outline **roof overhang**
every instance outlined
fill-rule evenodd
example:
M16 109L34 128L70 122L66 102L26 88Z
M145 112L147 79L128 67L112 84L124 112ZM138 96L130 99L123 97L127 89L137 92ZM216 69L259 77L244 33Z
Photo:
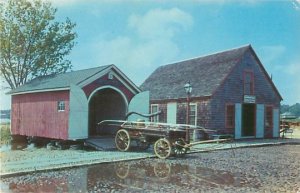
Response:
M262 63L258 57L256 53L250 44L250 49L254 57L258 63L266 77L268 81L271 85L273 89L278 96L281 102L283 99L281 95L276 87L274 83L268 74Z
M35 93L46 92L50 92L61 91L70 90L70 87L63 87L65 88L61 88L47 89L42 89L38 90L26 91L22 92L10 93L9 92L5 94L13 95L12 96L16 95L27 94Z
M139 87L138 87L123 73L114 65L112 64L103 69L99 71L95 71L95 73L85 79L80 81L76 85L82 88L87 85L109 73L112 73L114 77L133 93L136 94L142 92ZM65 86L67 87L61 87L41 89L30 90L15 92L9 91L11 92L9 92L5 94L12 95L17 95L33 93L48 92L61 91L66 90L70 90L70 86Z
M82 88L83 87L91 83L101 77L111 72L121 83L133 93L138 94L136 93L142 92L131 80L114 65L110 65L109 67L103 70L96 73L92 76L85 80L84 80L77 85Z
M181 98L183 97L179 98L171 98L167 99L169 98L163 99L150 99L151 103L157 103L155 102L159 103L172 102L178 102L182 103L187 102L187 98L185 97ZM190 101L197 100L207 100L211 99L212 95L208 95L210 96L200 96L190 97L189 99Z

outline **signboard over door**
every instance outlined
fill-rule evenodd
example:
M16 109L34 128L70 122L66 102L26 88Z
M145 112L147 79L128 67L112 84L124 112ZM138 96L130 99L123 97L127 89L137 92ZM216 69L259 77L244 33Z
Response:
M256 103L256 96L250 95L244 95L244 103Z

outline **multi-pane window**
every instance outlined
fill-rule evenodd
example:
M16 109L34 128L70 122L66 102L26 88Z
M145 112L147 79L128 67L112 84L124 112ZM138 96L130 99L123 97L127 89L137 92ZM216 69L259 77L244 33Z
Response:
M271 106L266 106L265 113L265 127L268 128L272 128L273 126L273 107Z
M235 106L232 104L228 105L226 105L226 128L234 128L235 124Z
M57 107L58 111L65 111L65 101L58 101L57 103Z
M155 113L159 111L159 107L158 104L151 104L151 114ZM152 117L151 118L151 122L159 122L159 115L157 115Z
M247 71L245 71L244 74L244 94L247 95L253 95L254 93L254 81L253 72Z
M195 104L190 104L189 120L189 124L192 125L197 125L197 105Z

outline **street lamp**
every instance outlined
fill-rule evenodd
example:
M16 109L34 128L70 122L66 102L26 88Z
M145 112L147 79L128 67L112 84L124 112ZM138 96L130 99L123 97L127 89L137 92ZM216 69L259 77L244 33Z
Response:
M189 125L189 119L190 103L190 95L192 91L192 87L190 83L190 81L188 81L184 86L185 92L186 90L187 98L187 105L186 120L186 124ZM187 128L186 131L186 140L188 144L190 140L189 132L189 128Z

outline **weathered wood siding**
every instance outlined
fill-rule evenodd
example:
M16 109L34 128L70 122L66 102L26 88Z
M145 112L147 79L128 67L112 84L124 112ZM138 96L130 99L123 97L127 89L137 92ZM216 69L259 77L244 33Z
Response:
M207 127L205 128L209 127L211 117L210 108L210 100L208 99L204 100L196 99L197 100L193 99L190 102L197 105L197 124L198 126ZM177 104L177 123L182 124L186 124L186 116L187 104L186 102L182 102Z
M225 119L226 111L226 104L232 104L239 105L239 111L235 112L236 121L241 121L241 105L243 104L244 96L243 79L244 81L244 71L251 71L254 75L254 96L256 96L256 105L259 105L259 110L262 109L266 105L272 105L274 109L279 108L280 104L280 98L275 91L269 81L267 76L251 52L250 49L239 62L236 67L232 69L228 76L220 86L214 93L211 99L191 99L191 103L197 103L197 125L199 125L209 129L217 129L219 133L236 134L241 135L240 131L242 122L235 125L239 127L239 131L235 131L235 128L226 128ZM177 124L186 124L186 107L187 103L183 99L174 100L177 104ZM270 131L266 128L260 128L264 126L264 116L263 111L255 114L258 116L256 126L256 137L263 137L263 133L265 133L265 137L273 137L271 136L266 136L266 132L272 134L272 128ZM164 113L160 116L160 122L166 122L167 112L167 101L151 101L152 104L160 104L159 107Z
M208 128L210 123L211 118L210 103L210 99L202 99L204 100L198 99L193 99L189 102L197 105L197 125L200 126ZM179 124L186 124L186 117L187 103L186 101L181 99L176 102L177 103L176 108L176 123ZM167 122L168 114L168 109L167 107L169 103L174 103L174 101L159 101L161 102L155 101L150 101L151 104L158 104L159 106L159 110L163 112L159 115L159 122Z
M11 130L13 135L37 136L40 137L60 139L68 139L68 128L69 100L69 91L56 91L54 92L46 92L15 95L12 96L12 113ZM57 105L58 101L65 101L65 111L58 112Z
M255 58L249 50L244 56L237 66L231 72L223 83L214 94L211 103L211 122L209 126L213 129L218 129L222 133L234 133L234 129L227 129L225 126L225 105L228 103L234 104L243 103L244 90L243 89L243 74L245 70L253 72L254 76L254 94L256 97L256 104L267 105L271 105L275 108L279 108L280 104L280 99L267 79L265 74L258 64Z

